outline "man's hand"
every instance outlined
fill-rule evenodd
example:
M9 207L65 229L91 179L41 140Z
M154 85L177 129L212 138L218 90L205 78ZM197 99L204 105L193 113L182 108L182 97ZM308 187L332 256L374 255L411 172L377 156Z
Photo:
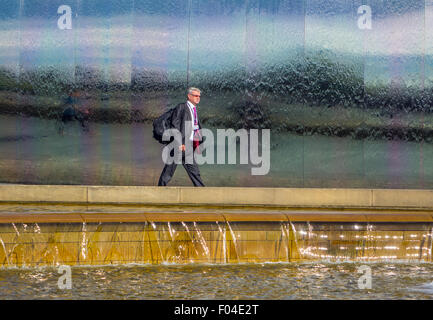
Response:
M180 147L179 145L179 151L185 151L185 145L181 145Z

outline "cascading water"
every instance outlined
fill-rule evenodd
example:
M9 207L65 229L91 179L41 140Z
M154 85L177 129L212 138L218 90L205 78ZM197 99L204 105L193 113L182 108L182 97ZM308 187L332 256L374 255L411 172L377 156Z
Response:
M82 259L85 261L87 256L87 250L88 244L86 238L86 224L87 223L83 222L82 229L81 246L80 254Z
M185 223L186 222L181 222L182 225L185 229L189 238L191 241L191 243L194 243L194 241L193 237L192 237L188 227ZM198 257L199 254L197 249L194 245L193 247L195 251L195 253Z
M238 250L239 252L238 248L236 236L229 222L227 220L227 225L230 232L231 237L231 241L233 245L233 246L237 261L240 262L239 255Z
M161 257L162 263L166 262L165 258L164 260L164 255L161 246L161 241L159 237L160 232L157 229L156 223L152 222L150 224L152 227L154 231L154 237L149 237L149 243L154 243L156 242L158 249L159 252ZM147 230L147 232L150 232L150 230ZM156 239L152 241L151 239ZM152 255L152 259L153 261L153 257ZM150 248L152 247L151 245Z
M203 250L203 251L207 257L209 262L210 262L210 254L209 249L206 243L206 241L202 234L200 230L197 226L197 224L194 220L193 224L196 232L198 236L199 242Z
M20 266L69 264L76 265L138 263L173 263L178 264L193 263L292 262L310 260L350 261L380 261L387 260L432 261L432 239L433 229L431 223L355 223L301 222L192 222L81 223L77 223L0 224L0 266Z
M10 265L9 258L9 253L7 251L3 240L0 237L0 242L1 242L4 254L5 260L6 260L6 264L7 266ZM3 264L4 266L4 261Z
M223 257L224 258L223 263L227 263L227 246L226 235L226 231L225 226L220 226L218 222L216 222L217 227L218 225L218 230L221 236L222 241Z

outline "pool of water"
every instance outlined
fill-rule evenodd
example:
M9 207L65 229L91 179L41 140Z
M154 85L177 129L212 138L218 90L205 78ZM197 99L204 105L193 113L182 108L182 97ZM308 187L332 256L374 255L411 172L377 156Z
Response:
M341 263L315 262L313 263L282 263L207 265L132 265L93 267L71 267L71 289L59 289L58 281L65 273L59 273L58 267L33 268L14 268L0 269L0 299L356 299L433 299L433 263L386 262L362 264L358 263ZM359 279L369 273L360 267L367 266L371 272L371 289L361 287L367 283Z

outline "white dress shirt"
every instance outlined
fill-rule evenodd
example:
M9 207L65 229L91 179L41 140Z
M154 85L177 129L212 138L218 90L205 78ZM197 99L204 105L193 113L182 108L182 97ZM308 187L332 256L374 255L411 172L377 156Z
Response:
M187 104L189 108L191 114L192 124L192 129L191 133L190 140L193 141L194 134L194 130L198 130L199 128L198 124L196 125L194 125L195 121L194 112L194 105L189 101L187 101Z

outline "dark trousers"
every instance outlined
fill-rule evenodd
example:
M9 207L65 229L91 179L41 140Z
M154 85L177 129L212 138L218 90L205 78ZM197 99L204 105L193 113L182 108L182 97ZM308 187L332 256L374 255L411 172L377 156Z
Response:
M195 187L204 187L204 184L201 178L198 166L195 162L195 158L193 161L193 164L189 164L185 163L185 157L183 155L182 164ZM158 186L166 186L169 182L173 176L177 167L176 162L171 164L165 164L158 182Z

